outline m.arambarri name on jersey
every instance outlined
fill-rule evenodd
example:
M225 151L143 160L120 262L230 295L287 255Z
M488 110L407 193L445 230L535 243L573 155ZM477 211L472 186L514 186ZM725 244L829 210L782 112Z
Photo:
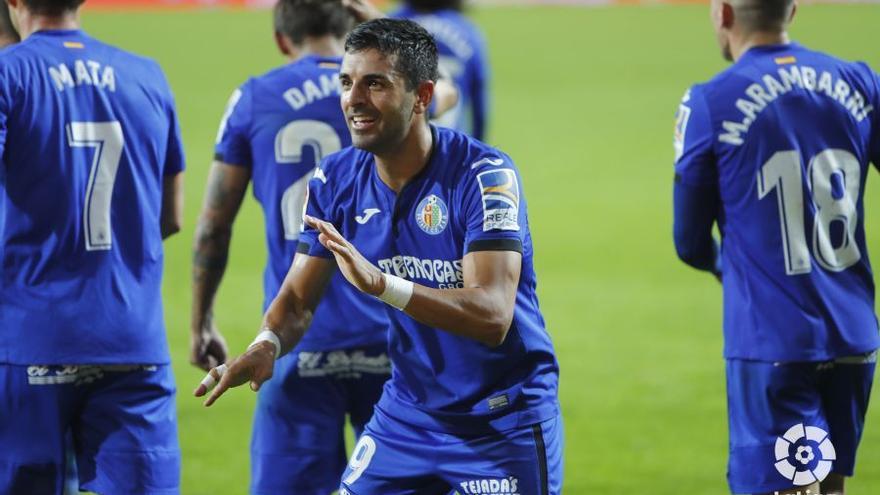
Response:
M54 84L56 89L60 92L68 88L86 85L108 90L112 92L116 92L116 84L115 69L109 65L102 66L101 63L91 60L75 60L72 66L73 70L63 63L48 68L49 75Z
M415 281L419 279L438 283L438 288L443 289L463 288L463 273L461 260L450 261L437 259L422 259L415 257L398 255L388 259L380 259L377 264L382 271L388 274Z
M793 65L779 68L777 72L778 79L768 72L761 77L763 84L755 83L745 89L745 98L736 99L735 106L743 115L743 120L739 122L723 121L722 126L726 132L719 135L719 141L738 146L743 144L742 134L747 133L759 114L779 97L797 87L811 91L824 94L840 103L858 122L862 122L875 108L866 104L866 99L858 90L854 90L845 80L833 77L829 71L818 72L814 67ZM776 63L791 63L786 59L778 59Z

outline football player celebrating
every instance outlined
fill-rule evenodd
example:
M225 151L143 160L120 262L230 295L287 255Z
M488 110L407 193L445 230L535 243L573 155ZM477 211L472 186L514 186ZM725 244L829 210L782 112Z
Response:
M263 328L252 346L225 368L214 368L195 394L202 396L218 377L219 382L205 403L210 405L229 388L247 383L256 390L272 375L274 359L293 348L302 337L326 283L336 269L357 289L386 303L391 325L389 348L394 371L341 479L340 494L445 494L454 489L462 493L483 493L491 488L498 493L558 494L562 485L562 426L557 396L558 364L537 303L532 245L521 181L510 157L457 131L429 126L427 116L437 74L437 49L431 35L412 21L381 19L358 25L347 38L341 70L342 104L354 146L325 159L310 184L307 224L298 253L278 294L266 311Z

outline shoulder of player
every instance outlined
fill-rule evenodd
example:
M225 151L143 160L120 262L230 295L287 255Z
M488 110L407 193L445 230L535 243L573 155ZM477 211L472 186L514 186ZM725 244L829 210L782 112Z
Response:
M160 63L153 58L123 49L117 46L105 43L99 40L92 38L94 42L101 44L109 55L106 59L107 64L111 65L119 73L123 74L128 81L141 81L143 86L156 92L165 100L173 100L171 87L165 72Z
M438 137L443 146L441 151L445 156L447 164L455 164L450 171L456 178L476 176L485 171L506 168L516 170L516 166L510 156L498 149L460 132L437 127Z
M680 106L687 107L690 113L696 111L711 118L713 105L725 100L724 96L730 93L729 89L731 80L737 76L728 69L717 75L708 81L696 83L690 86L685 92L680 102Z
M87 43L94 43L110 54L108 62L118 67L127 71L134 70L152 72L157 75L161 76L162 80L166 80L164 71L158 61L150 57L136 53L108 43L84 34L87 39Z
M300 80L306 77L306 67L299 61L288 63L273 68L251 79L261 83L266 83L271 84L280 81L285 81L285 84L296 84Z
M262 94L263 92L276 96L291 88L299 88L308 81L318 81L323 77L334 74L338 71L333 68L324 68L308 60L301 60L276 67L260 75L253 77L248 81L253 92Z
M0 60L3 64L0 67L4 66L14 60L19 59L22 55L30 52L28 42L30 38L21 42L8 45L1 49L0 50Z
M40 38L36 37L30 37L20 42L8 45L0 51L0 68L17 68L26 67L32 64L34 59L42 60L45 57L42 53L45 41Z
M287 86L297 85L310 78L316 78L328 73L332 73L337 69L334 67L323 68L321 64L317 63L315 57L307 57L281 65L270 70L255 78L260 81L271 82L282 81ZM333 59L334 62L341 64L341 57L339 60ZM322 61L325 59L318 59Z

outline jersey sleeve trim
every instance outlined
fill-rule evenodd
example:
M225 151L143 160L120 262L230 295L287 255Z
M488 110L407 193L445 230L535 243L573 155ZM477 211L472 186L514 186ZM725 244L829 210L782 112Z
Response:
M492 251L513 251L521 254L523 251L522 241L519 239L504 238L506 239L492 239L476 240L469 243L467 247L467 252Z
M313 244L306 241L300 241L297 246L296 252L299 254L328 259L333 259L334 257L332 253L321 245L320 242L315 239Z

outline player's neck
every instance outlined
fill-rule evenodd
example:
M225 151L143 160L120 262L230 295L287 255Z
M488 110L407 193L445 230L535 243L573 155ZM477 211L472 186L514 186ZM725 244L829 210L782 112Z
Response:
M58 16L49 16L32 14L26 11L22 11L19 15L18 22L19 34L23 40L38 31L65 30L79 29L80 25L78 13L72 12Z
M311 55L322 57L338 57L344 55L344 41L337 38L331 35L319 37L306 37L301 44L297 46L295 54L292 51L289 57L292 62Z
M432 132L429 126L422 122L415 124L405 139L397 149L389 153L375 155L378 172L381 180L393 190L399 193L403 188L407 184L427 166L431 155L433 144Z
M731 44L731 52L735 61L739 60L739 58L751 48L762 46L788 44L790 39L786 31L780 32L757 32L745 34L736 42Z

